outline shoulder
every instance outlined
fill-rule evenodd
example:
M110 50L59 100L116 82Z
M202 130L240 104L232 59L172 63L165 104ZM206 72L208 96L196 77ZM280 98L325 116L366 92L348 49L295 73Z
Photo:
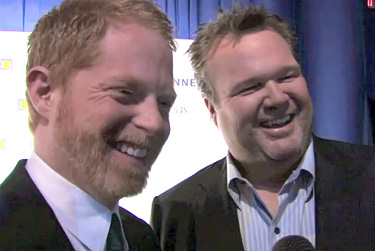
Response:
M194 197L195 191L203 189L210 189L213 187L219 186L223 183L221 182L226 180L226 157L205 167L196 173L168 190L157 197L158 199L163 200L182 200L186 201L190 197Z
M375 148L368 146L352 144L353 143L342 142L317 138L314 138L315 163L317 175L322 179L329 180L332 182L333 179L338 181L337 187L343 187L357 189L361 189L365 191L369 189L371 190L375 181Z
M0 234L3 238L0 238L0 249L4 246L13 248L20 247L31 249L43 240L47 243L51 235L46 235L43 231L51 232L48 230L44 230L48 227L53 230L57 229L54 215L26 172L25 167L26 159L19 162L14 170L0 186ZM6 240L6 244L2 242ZM9 246L11 242L12 246Z
M14 219L10 216L25 208L22 205L25 197L30 199L32 198L28 197L30 191L27 190L25 183L29 183L25 180L27 177L26 172L24 168L26 160L20 160L16 167L12 172L3 182L0 186L0 226L5 226L7 221L8 222Z
M323 138L314 137L314 148L316 154L323 158L328 159L332 161L347 162L355 162L356 164L367 163L367 165L375 165L375 148L370 146L354 144L351 143L332 140L322 139Z

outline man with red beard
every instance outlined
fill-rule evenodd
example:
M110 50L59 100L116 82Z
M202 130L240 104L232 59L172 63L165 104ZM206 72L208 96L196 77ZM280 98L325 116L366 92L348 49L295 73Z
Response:
M212 120L221 132L228 146L228 156L207 167L163 194L155 198L153 205L152 224L159 237L163 250L248 250L271 250L275 243L283 237L294 235L302 236L318 250L375 250L375 152L373 148L320 139L311 134L313 108L306 81L296 60L294 36L285 21L261 8L250 6L243 9L237 7L231 12L223 14L215 21L202 26L189 50L196 78Z
M140 193L145 185L152 165L170 134L169 111L176 97L173 86L172 52L175 48L170 21L156 4L146 0L66 0L42 17L38 22L29 38L27 74L27 97L30 111L29 124L34 137L34 152L28 160L21 160L13 171L0 187L0 250L160 250L159 243L151 228L144 222L117 205L121 198Z

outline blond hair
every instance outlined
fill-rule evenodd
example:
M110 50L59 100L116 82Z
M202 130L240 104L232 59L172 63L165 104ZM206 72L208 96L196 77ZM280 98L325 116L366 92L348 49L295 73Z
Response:
M59 6L55 7L41 18L37 23L34 30L29 37L28 46L28 54L27 73L35 66L43 66L49 70L49 79L51 83L51 87L58 87L65 91L67 81L72 71L82 69L88 67L91 63L99 54L98 44L104 37L109 25L118 22L136 22L150 29L157 31L166 41L172 50L177 49L173 37L173 31L171 23L158 5L148 0L65 0ZM38 124L40 116L32 105L27 94L27 98L29 105L29 126L32 133Z
M209 54L222 38L228 35L232 35L236 38L240 38L240 37L250 33L257 32L268 29L277 32L289 45L294 56L295 56L295 50L296 38L289 25L276 15L267 11L262 7L250 5L245 8L235 5L233 10L219 14L217 20L203 25L200 28L197 33L197 37L191 45L188 51L198 87L200 90L203 96L216 103L216 96L213 88L207 79L206 69L205 68Z

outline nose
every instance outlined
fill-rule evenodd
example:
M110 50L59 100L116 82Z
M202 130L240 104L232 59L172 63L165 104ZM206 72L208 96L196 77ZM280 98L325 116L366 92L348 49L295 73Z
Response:
M163 117L159 109L158 103L156 99L152 97L148 97L144 99L142 103L138 105L137 113L135 117L133 118L133 122L135 126L145 131L150 135L153 135L158 132L162 130L165 122Z
M280 83L277 83L273 81L271 81L266 84L267 97L264 99L264 103L265 107L270 108L277 108L282 105L286 104L289 100L289 96L284 92Z

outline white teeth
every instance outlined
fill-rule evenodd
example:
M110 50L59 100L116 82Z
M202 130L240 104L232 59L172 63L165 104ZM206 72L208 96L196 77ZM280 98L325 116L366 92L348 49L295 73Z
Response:
M147 150L145 149L136 149L134 153L134 156L137 157L141 157L141 158L146 156L147 152Z
M119 142L116 148L122 152L132 156L140 158L144 158L147 154L147 149L143 149L130 147L125 144Z
M270 121L265 122L264 124L269 127L280 125L281 125L285 123L291 119L291 116L289 115L281 119L278 119Z
M124 144L121 146L121 151L125 153L127 152L128 148L128 146Z
M127 152L129 155L133 155L134 153L134 149L130 147L129 147L127 151Z

